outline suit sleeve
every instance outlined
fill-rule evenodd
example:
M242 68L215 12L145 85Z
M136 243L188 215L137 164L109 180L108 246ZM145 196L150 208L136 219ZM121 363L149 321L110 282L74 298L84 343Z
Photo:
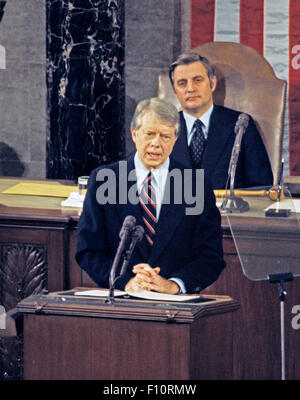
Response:
M92 171L89 181L87 193L85 199L82 213L78 225L78 235L76 253L75 257L77 262L82 269L87 272L90 277L101 287L108 287L109 275L112 263L112 255L110 249L105 220L103 207L98 204L96 200L96 192L97 188L96 181L96 171Z

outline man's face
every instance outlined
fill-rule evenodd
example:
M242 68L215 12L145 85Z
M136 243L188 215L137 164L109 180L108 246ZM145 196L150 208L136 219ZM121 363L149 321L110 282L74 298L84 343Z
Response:
M187 113L199 117L209 109L213 103L213 97L212 95L216 86L216 77L213 77L211 81L209 79L205 68L201 62L196 62L186 65L180 65L176 67L173 74L174 86L174 90L183 110Z
M143 115L141 125L137 131L131 130L132 138L135 144L138 155L145 167L149 170L157 168L163 165L171 153L176 140L175 131L175 127L167 125L164 121L160 120L151 110Z

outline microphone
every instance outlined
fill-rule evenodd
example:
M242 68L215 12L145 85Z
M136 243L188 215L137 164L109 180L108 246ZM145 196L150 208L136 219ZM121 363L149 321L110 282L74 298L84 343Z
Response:
M136 223L136 218L133 216L130 215L125 218L119 234L120 239L126 242L127 238L130 233L134 228Z
M238 159L240 150L240 146L243 135L248 125L249 120L249 116L245 113L241 113L238 117L238 118L235 125L234 131L236 135L235 140L232 151L228 170L228 175L231 175L233 165L234 166L236 166ZM235 170L234 173L235 175Z
M124 220L119 234L120 240L118 247L112 266L110 273L109 282L109 289L110 287L109 296L109 301L113 303L114 297L114 287L116 279L115 278L117 268L119 264L120 259L125 247L126 242L129 236L135 227L136 221L135 217L128 215Z
M239 156L241 143L244 134L249 122L249 117L246 113L241 113L238 117L235 126L234 131L236 135L235 140L232 151L228 171L228 178L230 178L230 196L224 200L221 206L221 210L226 213L227 212L244 212L249 210L249 204L241 198L234 195L234 184L237 164ZM225 193L227 192L225 189Z
M135 227L135 228L131 233L131 241L130 245L123 262L120 274L118 278L124 275L124 272L125 274L129 262L133 251L136 245L136 243L142 240L144 235L144 228L140 225L139 225Z

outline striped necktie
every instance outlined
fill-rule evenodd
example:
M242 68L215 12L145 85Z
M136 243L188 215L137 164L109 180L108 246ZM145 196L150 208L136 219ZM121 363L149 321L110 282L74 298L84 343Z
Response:
M144 181L140 195L139 199L143 209L143 221L145 225L145 235L148 242L152 247L154 239L157 221L156 210L156 194L154 189L151 183L152 178L153 180L153 176L150 171L149 173Z
M194 122L193 129L194 131L190 146L191 157L192 159L193 167L200 167L202 162L203 154L205 146L205 138L202 129L202 122L198 119Z

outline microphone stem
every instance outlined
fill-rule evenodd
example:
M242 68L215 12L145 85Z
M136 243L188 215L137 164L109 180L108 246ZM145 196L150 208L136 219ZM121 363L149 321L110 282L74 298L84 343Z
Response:
M129 249L126 253L126 257L125 255L124 260L121 269L119 277L123 276L126 270L130 259L133 251L137 242L137 238L132 238L132 240Z
M235 172L235 168L236 164L232 164L231 172L230 177L230 197L234 197L234 188Z
M123 252L126 240L126 236L125 238L123 237L120 242L118 247L117 252L114 259L110 273L109 282L109 286L110 290L109 295L109 299L111 303L114 301L114 287L116 279L115 280L116 271L117 267L118 267L121 256Z
M114 258L109 277L109 299L107 300L109 303L113 303L114 299L114 288L116 280L115 275L116 275L116 271L120 261L120 259L124 251L126 242L129 235L131 235L131 231L134 229L136 221L135 217L131 216L127 216L124 220L121 230L119 235L121 240L120 240L115 257Z

